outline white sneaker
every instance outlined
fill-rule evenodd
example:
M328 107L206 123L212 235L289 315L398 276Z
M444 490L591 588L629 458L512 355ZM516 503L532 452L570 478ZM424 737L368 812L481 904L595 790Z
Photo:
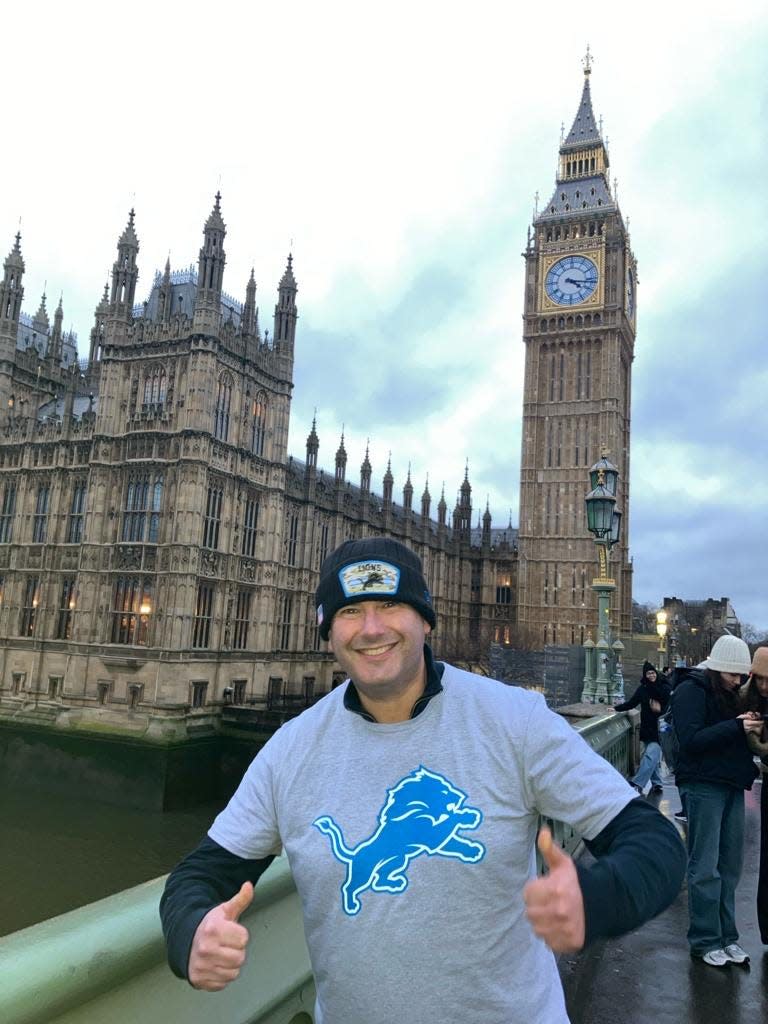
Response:
M704 954L701 958L703 962L711 966L720 967L724 967L733 962L723 949L716 949Z
M748 964L750 960L748 953L736 942L725 947L723 951L729 961L736 964Z

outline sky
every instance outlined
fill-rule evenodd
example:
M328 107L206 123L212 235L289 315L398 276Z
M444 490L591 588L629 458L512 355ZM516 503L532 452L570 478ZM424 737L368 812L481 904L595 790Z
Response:
M390 453L397 501L410 464L417 505L428 475L434 510L443 485L450 510L468 463L475 515L490 507L495 527L518 523L523 364L523 258L537 192L542 206L554 188L561 125L569 130L580 100L587 43L593 56L591 86L639 268L637 337L633 373L629 538L636 600L658 606L663 597L730 597L740 620L768 630L768 487L765 403L768 387L761 261L766 259L764 173L768 151L768 9L763 2L565 3L520 8L508 2L274 2L105 5L78 0L63 4L31 1L3 14L4 157L0 163L0 256L6 256L21 221L26 313L34 313L45 288L50 312L62 296L65 326L78 332L81 357L129 209L135 206L142 301L169 254L174 270L196 263L204 225L218 188L227 229L224 290L242 300L254 266L263 326L270 326L277 284L292 250L300 307L289 451L300 458L315 414L322 466L331 470L343 428L350 480L356 480L368 443L378 492Z

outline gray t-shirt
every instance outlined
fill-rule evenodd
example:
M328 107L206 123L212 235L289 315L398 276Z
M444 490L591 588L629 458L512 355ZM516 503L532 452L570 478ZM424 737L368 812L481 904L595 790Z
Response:
M236 856L259 858L285 849L303 906L305 933L317 988L316 1024L443 1024L447 1021L495 1024L563 1024L568 1020L555 960L547 946L535 936L525 914L522 888L535 874L535 840L539 814L571 823L581 834L593 839L636 795L626 781L559 716L548 709L541 695L445 666L442 690L416 718L397 724L371 723L343 706L343 686L279 730L255 758L226 809L215 820L208 835Z

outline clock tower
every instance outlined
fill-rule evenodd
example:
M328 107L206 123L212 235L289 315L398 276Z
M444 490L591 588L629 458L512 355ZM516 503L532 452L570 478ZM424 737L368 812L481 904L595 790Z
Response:
M614 634L627 635L631 622L632 569L628 559L631 367L634 354L637 270L626 225L619 208L616 187L610 188L608 148L594 117L590 88L591 60L587 50L582 96L571 130L561 143L555 191L545 208L536 210L524 257L526 262L524 313L525 364L519 538L518 623L523 638L536 645L583 643L588 633L596 640L597 598L590 585L598 573L597 551L586 524L584 499L589 489L589 469L605 453L620 473L616 509L623 513L621 538L612 551L610 574L617 582L610 614Z

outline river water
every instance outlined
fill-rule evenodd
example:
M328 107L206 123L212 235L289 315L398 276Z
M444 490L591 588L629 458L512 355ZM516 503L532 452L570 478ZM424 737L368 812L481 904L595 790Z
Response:
M223 802L200 804L192 809L166 812L112 806L82 797L75 799L35 792L7 791L0 790L0 936L15 931L168 872L178 859L201 839Z

